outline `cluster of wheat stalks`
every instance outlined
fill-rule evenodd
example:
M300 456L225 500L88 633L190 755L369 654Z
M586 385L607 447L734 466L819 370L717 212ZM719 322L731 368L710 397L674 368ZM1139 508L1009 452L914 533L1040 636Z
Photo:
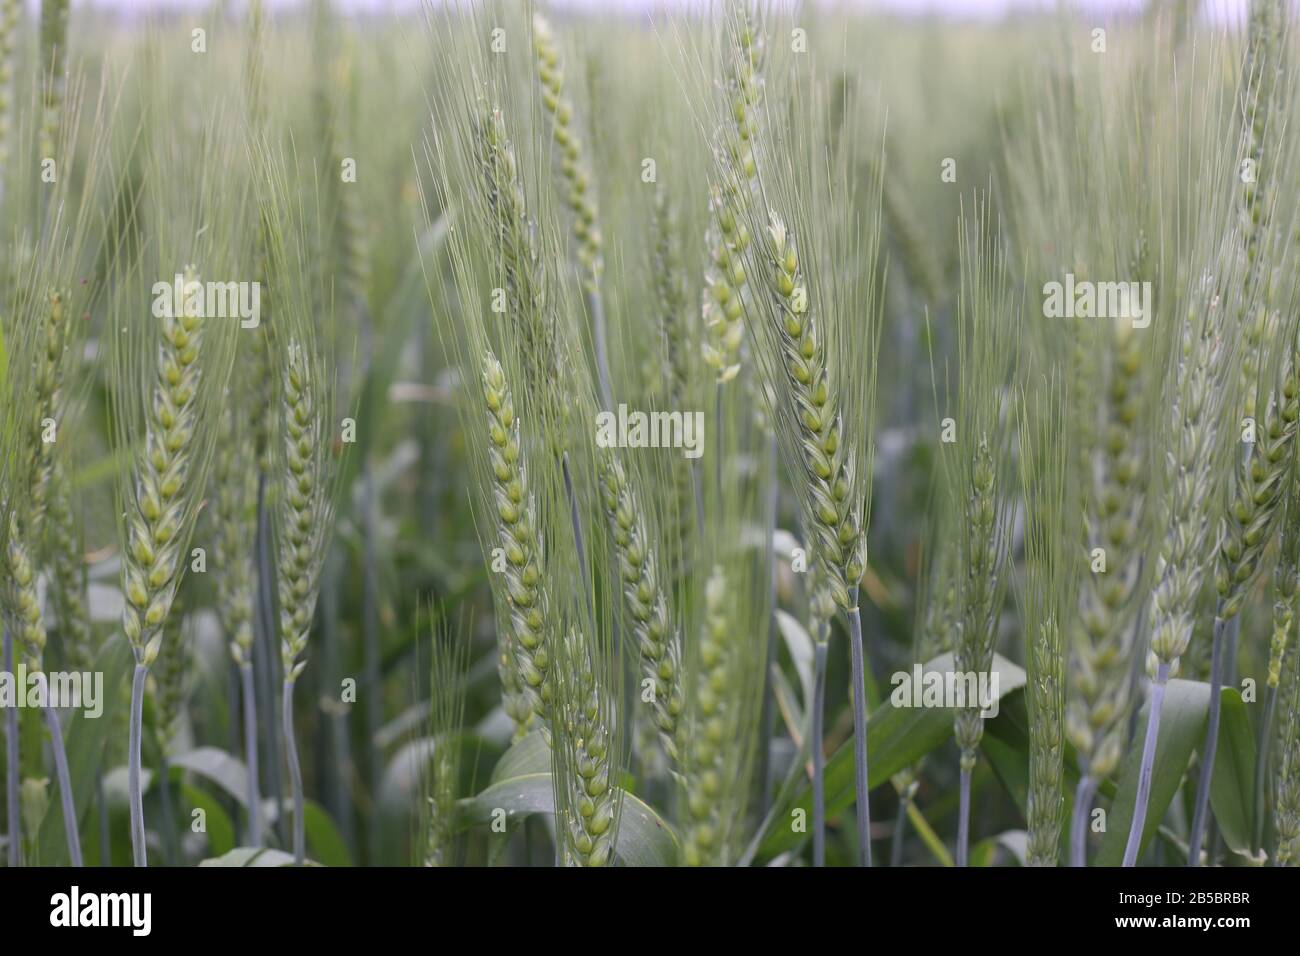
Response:
M1290 863L1300 841L1300 668L1293 635L1300 582L1300 342L1294 12L1283 0L1256 0L1238 31L1163 6L1097 34L1068 13L941 44L985 82L926 91L906 79L934 52L857 15L730 0L697 15L603 20L502 0L440 4L368 36L323 4L270 20L256 1L236 21L220 10L93 44L63 3L42 3L39 25L0 1L0 588L6 669L105 673L105 715L5 707L7 862L202 861L607 865L878 864L989 864L1014 854L1024 865ZM1000 701L941 700L900 732L890 685L913 669L996 678ZM1135 283L1118 316L1051 312L1048 287ZM210 283L258 283L258 323L211 311ZM669 422L654 442L605 439L631 409ZM379 49L401 33L411 61L395 79ZM115 813L129 820L129 846L113 844ZM306 77L284 64L311 55Z

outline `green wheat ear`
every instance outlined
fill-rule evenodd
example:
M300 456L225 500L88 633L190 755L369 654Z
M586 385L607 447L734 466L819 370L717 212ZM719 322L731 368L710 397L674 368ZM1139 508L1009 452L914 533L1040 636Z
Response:
M45 440L46 421L57 422L61 408L62 377L65 366L63 360L68 334L63 293L49 293L45 307L35 316L35 346L25 404L29 408L18 432L18 487L24 490L22 507L10 511L4 557L8 580L5 603L18 639L23 645L28 667L37 671L42 670L47 632L37 588L37 552L43 539L43 528L56 443Z
M430 713L426 723L427 735L434 749L422 781L422 839L417 842L421 865L428 867L454 866L455 813L461 766L459 736L464 727L466 687L470 641L451 632L446 618L434 622L430 630Z
M253 620L253 541L256 522L258 468L249 468L236 454L218 454L213 464L210 496L214 526L213 553L219 614L233 660L239 666L252 666ZM223 449L255 449L247 439L249 429L242 419L243 409L228 390L221 410L217 441Z
M136 478L127 523L127 542L123 574L123 628L140 664L148 667L158 655L162 638L161 629L169 613L179 579L192 518L191 500L194 496L192 466L199 451L195 446L201 374L199 358L204 338L204 320L188 299L177 315L163 316L155 382L150 403L143 453L137 461ZM185 270L186 287L199 279L193 267Z
M30 506L24 509L25 521L33 540L38 541L46 509L48 489L56 442L45 442L45 423L47 419L57 423L60 417L65 353L69 340L69 325L63 293L56 291L49 294L38 331L41 341L34 379L30 418L26 443L26 470L29 476Z
M727 579L723 567L714 566L705 588L706 610L698 656L697 672L694 676L695 724L690 735L687 807L690 819L685 837L685 862L692 866L715 864L724 848L724 832L729 822L722 819L724 810L723 791L731 782L726 779L726 748L735 744L732 733L735 715L728 712L732 697L728 692L736 676L730 672L731 661L727 638L734 614L728 606Z
M280 603L281 655L286 684L295 682L305 666L304 653L314 613L333 513L323 402L327 395L304 345L290 342L282 382L282 404L283 450L278 559L278 594Z
M557 786L566 790L556 804L564 807L567 853L572 863L590 867L604 866L612 861L620 792L611 780L611 704L591 652L581 632L571 628L562 647L556 718L559 722L556 735Z
M1283 366L1281 386L1269 393L1260 430L1243 465L1234 470L1234 489L1223 520L1216 584L1222 602L1218 616L1227 621L1238 614L1259 571L1265 550L1275 536L1293 463L1297 418L1300 413L1300 369L1297 364L1300 353L1292 344Z
M486 418L494 513L498 541L505 553L506 565L504 590L510 612L516 681L510 686L517 685L537 722L544 727L550 717L553 688L549 679L552 657L548 639L550 606L538 516L520 443L520 424L502 365L489 350L483 357L481 386ZM520 729L527 723L516 721Z
M670 763L676 768L680 759L679 722L684 706L682 686L680 636L673 625L648 522L643 511L637 489L616 453L611 451L601 456L599 464L599 492L608 521L617 559L625 606L637 645L643 679L651 684L654 692L652 706L655 725Z
M714 150L720 177L711 188L709 203L710 224L705 238L709 256L702 310L707 339L700 351L706 364L715 371L718 383L730 382L739 373L746 301L751 292L745 263L752 239L749 222L758 184L755 142L760 130L763 89L762 68L765 38L747 8L741 8L728 18L724 29L722 83L726 109L726 122L720 131L721 144Z
M1025 510L1024 556L1025 582L1021 619L1027 660L1030 725L1030 781L1027 812L1028 836L1027 860L1033 866L1057 866L1065 803L1064 785L1065 725L1065 658L1062 639L1073 615L1076 556L1075 514L1068 504L1069 470L1067 445L1057 440L1066 421L1064 395L1054 379L1036 388L1037 421L1022 390L1019 402L1019 463Z
M795 424L803 480L797 487L815 540L815 551L824 571L823 585L840 608L851 608L849 588L861 579L866 563L866 544L862 529L861 503L855 500L855 459L852 444L845 446L837 393L827 367L825 343L811 308L794 235L779 216L773 212L765 248L766 280L778 322L779 365L784 371L793 407L788 417Z
M564 198L572 216L583 290L589 296L598 292L603 270L603 239L601 234L594 179L577 128L573 103L564 93L564 69L552 29L544 16L535 12L533 19L534 52L543 105L552 123L553 137L559 152L559 166L565 185Z
M41 79L44 91L43 97L39 147L41 157L53 157L58 134L65 89L65 67L70 0L50 0L41 4L40 41L40 57Z

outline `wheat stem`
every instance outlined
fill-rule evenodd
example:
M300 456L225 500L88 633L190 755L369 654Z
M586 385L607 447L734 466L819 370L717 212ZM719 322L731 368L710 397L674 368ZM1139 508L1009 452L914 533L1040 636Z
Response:
M1276 710L1278 691L1277 686L1267 686L1265 693L1264 709L1260 721L1256 742L1256 764L1254 778L1252 830L1252 840L1251 849L1253 854L1258 854L1263 844L1267 806L1267 790L1271 735Z
M906 825L910 809L912 805L910 796L900 792L891 838L890 851L890 867L898 867L902 865L905 847Z
M255 685L260 702L257 711L263 715L263 738L269 777L269 795L276 806L282 805L283 790L280 765L280 730L277 710L274 706L275 664L277 659L273 651L276 631L274 597L278 587L276 566L272 554L271 514L267 502L268 476L264 473L258 477L257 524L254 543L256 579L253 652ZM283 814L276 818L276 828L283 843L285 838Z
M1070 867L1082 867L1087 865L1087 832L1093 800L1098 786L1098 781L1089 775L1082 775L1076 790L1072 814L1070 834Z
M1218 730L1221 716L1221 689L1223 680L1224 658L1224 639L1225 621L1222 617L1222 603L1214 621L1211 671L1209 684L1210 698L1205 740L1201 760L1201 765L1188 844L1188 866L1199 866L1209 808L1209 793L1217 747Z
M263 829L259 777L259 766L257 750L257 726L254 678L251 661L244 661L237 666L240 676L243 711L243 731L247 782L248 844L255 847L261 846L263 842Z
M248 841L251 846L261 846L262 834L257 743L257 711L253 670L254 632L253 617L257 610L252 577L256 537L258 469L239 468L233 456L217 455L213 472L213 494L215 520L214 551L219 612L225 632L229 639L229 649L240 676L244 730L244 746L248 783ZM260 457L260 452L253 441L245 441L245 433L236 417L236 406L229 395L221 416L220 440L231 447L250 448Z
M290 779L293 815L293 832L292 843L295 865L302 866L305 862L305 838L304 797L301 771L294 730L293 693L295 681L287 675L282 684L282 721L284 730L286 762Z
M853 688L852 693L854 731L854 753L856 808L859 848L859 865L865 867L872 866L872 851L871 847L868 772L868 753L865 690L865 664L860 612L858 605L859 585L855 583L849 587L850 607L847 612L849 622Z
M1129 834L1124 853L1122 865L1127 868L1135 866L1141 846L1149 802L1153 768L1158 737L1162 706L1171 667L1169 663L1162 660L1158 665L1156 676L1148 703L1148 717L1139 771L1138 782Z
M959 771L959 793L958 830L956 846L955 865L960 868L968 867L970 830L971 779L974 768L963 765Z
M51 736L51 749L55 764L56 778L60 792L61 809L65 832L65 839L72 867L82 867L83 861L74 796L64 740L56 708L52 704L43 708L45 720Z
M98 809L99 857L100 865L108 865L112 858L112 842L110 828L109 811L103 785L103 774L97 770L94 781L95 803Z
M1280 695L1283 701L1283 719L1279 728L1279 762L1276 784L1273 822L1276 840L1275 866L1289 866L1300 836L1300 658L1293 660L1286 672L1286 682Z
M815 644L814 653L814 688L812 704L811 752L812 760L812 796L813 858L815 867L825 867L825 811L824 770L825 760L823 743L826 675L827 665L827 644L823 641Z
M20 819L19 778L19 724L17 707L6 707L5 712L6 750L6 784L7 850L8 867L15 868L20 865L22 836ZM3 645L4 667L8 673L14 673L14 641L11 628L6 624L3 629Z
M141 745L144 693L148 666L141 661L142 652L137 651L137 659L133 676L128 748L128 796L130 815L130 826L134 866L145 868L148 864L141 787Z

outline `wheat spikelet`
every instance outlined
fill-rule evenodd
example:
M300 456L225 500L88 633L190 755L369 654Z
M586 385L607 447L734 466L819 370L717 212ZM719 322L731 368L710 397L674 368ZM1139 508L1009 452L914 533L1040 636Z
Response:
M1235 485L1220 536L1219 558L1216 584L1221 602L1219 616L1226 622L1238 613L1259 570L1265 549L1272 539L1282 512L1281 506L1292 465L1294 442L1300 410L1300 382L1296 378L1294 361L1289 359L1281 388L1270 397L1259 432L1245 463L1234 471Z
M153 686L153 707L151 712L153 732L164 758L170 756L173 738L182 716L188 691L188 681L192 660L191 630L186 624L186 605L185 592L189 588L180 588L162 630L162 648L155 665L151 670L151 679Z
M65 88L65 63L67 56L68 19L70 4L69 0L50 0L41 4L40 39L41 69L41 78L44 89L39 147L41 158L53 157L61 118Z
M1170 664L1186 652L1191 637L1196 594L1208 568L1208 557L1219 540L1208 513L1215 483L1216 446L1220 428L1214 383L1228 356L1229 346L1218 333L1223 305L1213 300L1203 303L1207 313L1199 322L1194 318L1183 324L1181 358L1178 364L1170 420L1172 447L1169 451L1169 465L1178 479L1172 484L1167 504L1168 524L1159 560L1159 579L1153 592L1153 631L1150 646L1160 662Z
M267 477L271 474L274 445L273 438L277 421L276 371L272 364L273 298L266 292L271 284L269 257L267 247L267 224L264 216L259 218L254 240L254 256L253 275L262 290L258 328L250 330L248 361L248 391L247 408L256 412L252 417L252 443L260 476Z
M625 605L639 654L643 679L651 682L654 692L652 707L661 742L673 766L679 761L678 722L683 710L680 637L672 623L647 520L640 504L640 497L617 454L610 451L600 459L599 490L616 551Z
M212 471L213 554L218 611L233 660L240 667L251 666L253 639L253 541L256 519L258 471L243 466L234 455L217 455ZM242 410L228 391L221 413L217 439L223 448L247 448Z
M1032 866L1055 866L1058 862L1064 804L1065 703L1065 661L1062 637L1073 595L1073 510L1067 505L1068 451L1057 439L1066 418L1064 396L1056 380L1050 379L1037 390L1038 418L1035 422L1023 391L1019 399L1020 468L1025 510L1025 594L1021 605L1027 659L1030 726L1030 781L1026 815L1028 834L1027 861Z
M798 427L799 458L803 480L797 487L815 544L816 559L822 562L826 586L840 608L851 608L849 586L855 586L865 570L866 559L860 500L856 500L855 465L852 442L847 447L842 439L843 423L837 407L838 397L828 371L824 343L810 305L794 237L779 216L773 213L765 247L766 282L779 318L780 367L784 370L792 403L791 418Z
M998 583L1005 554L1002 534L998 524L999 507L996 500L997 467L989 434L977 436L968 479L969 494L964 507L965 528L963 550L962 611L954 659L954 670L959 673L987 673L991 666L996 636L996 620L1000 610ZM954 738L961 752L961 770L967 773L973 771L978 758L978 747L983 734L983 721L978 704L968 702L956 715Z
M33 673L43 670L43 657L47 636L36 586L36 574L27 549L24 544L17 511L11 511L9 518L9 533L7 539L5 561L9 593L9 621L15 637L23 647L26 665Z
M752 239L748 222L757 184L756 138L759 133L763 90L761 69L765 39L748 8L739 8L725 21L722 84L728 124L719 134L720 143L715 150L715 161L720 170L718 181L711 187L709 204L710 222L706 237L709 260L703 295L703 320L708 339L700 351L706 364L715 370L718 383L727 383L740 372L739 358L744 335L743 321L750 281L744 264Z
M564 93L564 70L558 47L548 21L539 13L533 13L533 42L536 68L544 111L549 120L554 150L563 183L561 191L570 213L580 285L591 327L601 405L608 410L613 404L612 384L609 369L605 309L601 283L604 266L602 238L595 179L585 152L572 102Z
M521 741L535 724L533 707L528 696L524 693L515 659L516 653L509 620L498 621L497 632L497 672L501 685L502 707L514 726L511 742Z
M54 454L55 442L46 440L48 422L57 425L61 407L61 391L69 322L65 318L64 295L55 291L49 295L47 307L43 312L38 332L41 343L34 379L25 453L27 457L25 468L29 476L29 506L24 509L24 522L33 540L38 540L46 509L47 493Z
M465 710L465 682L470 642L452 636L445 623L434 623L430 642L430 713L425 728L434 750L421 785L424 799L422 837L418 844L419 862L426 867L454 866L455 815L461 765L459 733L463 730Z
M1135 632L1132 626L1142 558L1137 546L1142 529L1145 497L1140 483L1143 443L1139 410L1144 384L1140 338L1128 324L1115 323L1108 336L1106 369L1108 376L1101 405L1101 441L1080 441L1087 448L1095 448L1100 468L1087 455L1081 475L1089 476L1085 519L1086 545L1090 557L1096 548L1105 549L1106 573L1084 573L1080 578L1079 615L1069 653L1070 691L1067 707L1067 732L1089 778L1107 779L1117 768L1124 742L1123 729L1130 705L1129 671ZM1074 377L1075 391L1083 393L1086 406L1090 400L1087 378ZM1087 336L1076 337L1079 347L1087 348ZM1091 423L1093 416L1086 411L1080 420Z
M1282 34L1287 11L1277 0L1252 0L1248 17L1246 54L1243 64L1244 151L1254 175L1244 177L1238 205L1242 249L1246 262L1245 284L1247 291L1263 293L1260 302L1249 302L1241 315L1242 329L1240 374L1245 416L1254 417L1257 411L1256 386L1260 372L1261 347L1269 320L1267 265L1260 253L1270 233L1271 187L1269 172L1274 153L1280 148L1279 135L1284 124L1277 92L1281 72Z
M583 866L597 867L607 865L612 859L618 807L618 790L611 782L610 702L606 699L591 656L581 634L576 630L570 630L565 640L563 671L557 696L558 718L564 723L554 760L559 761L557 786L564 787L563 804L566 809L566 847L570 861Z
M475 141L478 161L483 171L484 196L494 244L495 260L502 273L507 301L506 314L516 320L519 350L525 371L524 392L549 421L553 382L558 364L558 332L548 293L547 278L537 236L537 224L530 219L516 152L510 140L501 109L490 109L477 126Z
M691 818L685 836L685 862L692 866L716 864L724 847L723 792L727 784L725 750L735 740L732 734L734 715L729 713L729 685L734 678L729 671L727 582L723 567L715 566L706 584L705 595L706 608L693 691L695 701L694 724L690 738L687 807Z
M533 36L536 71L542 91L542 103L552 124L552 135L559 153L559 167L565 184L564 199L570 210L583 292L589 296L598 294L603 270L603 241L600 230L598 205L593 177L578 130L572 101L564 94L564 68L552 29L544 16L535 12L533 19Z
M1033 643L1035 677L1031 686L1034 717L1031 727L1031 776L1027 817L1029 836L1027 860L1033 866L1055 866L1058 860L1062 811L1064 807L1064 796L1062 791L1064 742L1062 730L1064 703L1064 675L1060 629L1054 619L1042 622Z
M826 585L822 562L815 560L809 561L806 586L808 597L809 633L816 643L824 645L829 641L832 623L837 610L833 588Z
M656 184L653 203L652 226L653 237L651 266L660 331L663 345L661 365L666 407L670 409L686 408L691 391L691 356L684 276L682 269L678 218L667 189L661 184Z
M55 444L45 440L48 421L57 421L66 326L61 293L49 295L47 307L38 314L34 332L38 341L28 393L22 403L27 417L22 426L18 456L19 486L25 491L22 509L13 509L9 515L5 559L8 575L7 609L16 637L23 645L29 668L37 672L42 670L47 633L35 581L37 573L32 548L40 542Z
M281 656L285 683L291 686L306 665L304 654L314 614L333 515L328 465L328 449L324 421L326 393L318 380L320 373L303 344L291 343L286 357L282 383L281 423L283 428L278 556L278 591L280 614Z

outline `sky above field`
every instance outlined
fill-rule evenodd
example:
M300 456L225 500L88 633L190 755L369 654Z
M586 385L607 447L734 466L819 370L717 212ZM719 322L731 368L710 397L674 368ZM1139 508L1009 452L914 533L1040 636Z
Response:
M873 9L916 14L933 14L961 18L996 18L1022 11L1053 8L1059 0L827 0L825 6L864 9ZM580 10L621 10L634 14L661 7L699 7L703 0L553 0L552 6ZM137 11L207 7L212 0L74 0L74 5L88 5L100 8ZM347 11L370 12L418 7L421 0L333 0L335 8ZM1240 17L1249 0L1203 0L1202 10L1217 20L1235 21ZM1141 9L1146 0L1082 0L1075 6L1091 11L1125 12ZM302 5L306 0L267 0L271 7L290 7ZM243 6L243 0L230 0L229 5L236 9Z

